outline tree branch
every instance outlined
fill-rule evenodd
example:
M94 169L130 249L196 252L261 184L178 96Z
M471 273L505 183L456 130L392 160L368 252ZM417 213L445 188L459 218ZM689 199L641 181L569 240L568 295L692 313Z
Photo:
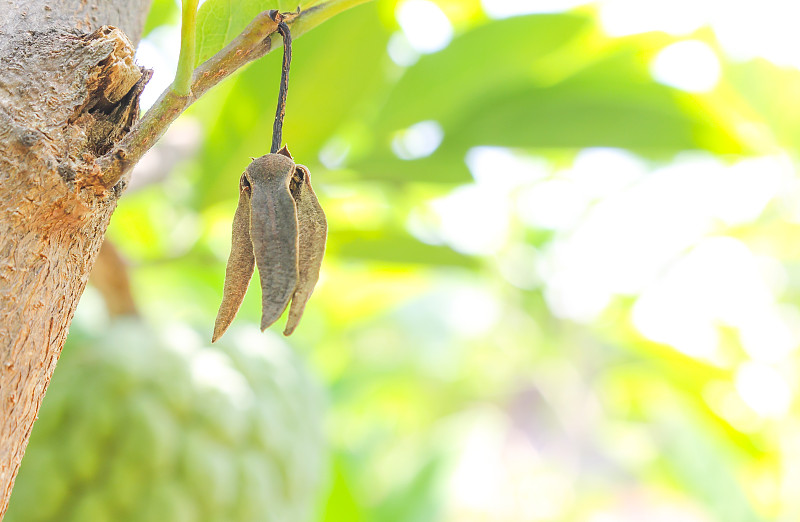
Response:
M126 261L113 244L107 238L102 244L89 278L89 283L96 287L104 299L110 317L129 316L139 316L131 286L130 278Z
M280 37L270 38L278 30L278 22L285 21L291 28L295 38L340 12L371 0L328 0L298 13L290 13L275 17L277 22L272 19L269 11L262 12L247 26L245 30L220 51L196 68L192 75L190 94L179 96L170 85L134 128L105 155L97 159L96 164L101 170L101 185L110 189L123 178L164 133L170 124L195 101L211 88L248 63L265 55L280 43Z

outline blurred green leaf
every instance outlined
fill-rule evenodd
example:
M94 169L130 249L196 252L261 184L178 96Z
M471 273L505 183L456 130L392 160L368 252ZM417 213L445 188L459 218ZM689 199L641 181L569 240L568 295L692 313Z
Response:
M330 490L321 520L325 522L336 522L345 520L355 522L362 521L366 519L357 499L352 490L351 482L347 468L346 459L345 455L334 455L331 477L332 481Z
M153 0L151 7L146 20L143 32L142 37L146 37L153 29L162 25L173 24L177 23L180 18L180 14L179 3L175 0Z
M537 69L546 57L556 54L592 28L592 21L588 17L576 15L540 15L511 18L481 25L458 36L442 51L422 57L404 73L379 113L376 131L396 130L422 120L435 119L444 123L502 86L533 81L543 71ZM518 118L515 123L525 123Z
M411 480L405 487L396 491L379 506L375 511L373 519L388 522L430 522L441 520L441 508L439 500L436 498L439 492L437 487L441 480L443 463L437 460L432 460L424 463Z
M735 472L736 456L728 441L691 408L679 401L674 402L662 396L659 404L651 404L652 428L663 447L664 462L685 491L699 498L710 511L715 514L715 519L736 522L760 522L764 520L756 514L740 484Z
M778 146L798 150L797 137L800 133L800 100L797 95L800 90L800 72L795 68L779 67L763 59L758 59L747 62L728 64L726 68L726 78L740 98L729 100L726 106L729 110L739 112L738 117L750 120L749 131L758 142L763 145L767 152L771 152Z
M479 265L475 258L458 253L447 247L441 246L427 245L406 234L398 232L380 231L345 230L332 230L329 235L329 251L339 258L407 264L418 264L432 266L451 266L475 268Z
M466 151L458 151L446 146L432 155L424 158L411 160L401 160L386 150L370 155L355 162L362 179L370 181L384 181L398 184L419 183L459 184L474 181L464 161Z
M740 153L744 148L726 129L715 122L698 106L692 103L689 96L655 83L638 55L635 47L627 47L597 61L583 70L551 86L538 87L530 83L510 84L464 109L450 120L445 120L445 139L454 144L467 145L487 144L514 147L571 148L575 149L601 146L627 148L648 155L700 148L720 153Z
M605 146L626 148L644 155L663 158L686 149L704 149L719 153L743 153L747 148L730 129L689 95L654 82L643 51L655 45L650 37L630 38L615 43L605 42L588 17L573 15L536 15L516 17L479 26L456 38L444 51L424 56L404 73L373 122L375 147L351 164L370 178L415 181L465 181L469 179L462 161L468 149L481 144L540 150ZM436 121L444 130L444 139L432 156L414 161L399 162L389 147L395 132L426 119Z

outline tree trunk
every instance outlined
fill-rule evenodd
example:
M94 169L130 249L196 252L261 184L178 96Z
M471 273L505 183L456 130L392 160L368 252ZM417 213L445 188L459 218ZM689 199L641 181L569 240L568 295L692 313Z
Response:
M140 35L150 0L0 0L0 219L0 519L5 512L13 483L40 405L62 347L74 310L82 293L122 187L106 190L97 182L102 174L93 162L125 134L138 114L138 95L147 77L133 62L134 47Z

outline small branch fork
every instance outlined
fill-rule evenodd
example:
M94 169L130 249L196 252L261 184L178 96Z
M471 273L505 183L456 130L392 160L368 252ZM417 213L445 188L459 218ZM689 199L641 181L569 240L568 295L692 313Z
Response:
M172 86L168 87L132 130L106 154L94 161L99 170L99 183L107 189L113 187L128 174L141 158L160 138L172 122L195 101L211 88L248 63L269 53L278 39L269 37L280 30L280 25L284 24L288 28L284 37L289 44L291 40L288 29L291 25L295 38L340 12L371 0L326 0L298 13L279 13L275 11L265 11L256 16L243 32L208 60L197 67L192 74L189 93L184 95L177 94ZM285 53L279 103L273 135L273 142L277 141L279 148L286 93L290 52L289 48ZM277 151L273 143L273 152Z
M97 159L96 164L101 168L101 184L106 188L111 188L121 180L164 133L169 125L196 100L212 87L246 64L263 56L271 50L272 44L269 36L277 31L279 23L272 19L269 12L262 12L248 25L246 29L221 50L195 69L191 77L191 88L189 93L183 96L176 93L170 85L132 130L105 155Z

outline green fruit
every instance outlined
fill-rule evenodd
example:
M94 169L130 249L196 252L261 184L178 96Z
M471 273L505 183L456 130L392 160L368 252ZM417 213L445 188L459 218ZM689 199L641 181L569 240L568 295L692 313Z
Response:
M319 390L294 353L283 343L261 333L231 332L226 336L229 346L203 348L189 329L163 338L153 333L139 320L117 320L100 337L74 331L67 342L44 401L16 482L5 522L102 522L168 521L303 522L311 515L324 469L324 447L322 431L323 402Z

